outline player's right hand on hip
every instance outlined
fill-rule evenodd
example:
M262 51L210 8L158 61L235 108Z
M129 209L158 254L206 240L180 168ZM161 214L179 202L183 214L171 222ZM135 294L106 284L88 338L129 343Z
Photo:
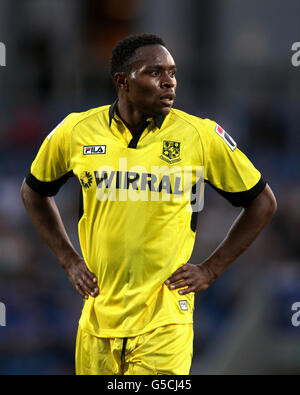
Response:
M99 289L97 285L97 279L95 275L91 272L90 272L82 258L78 258L67 263L64 267L70 282L77 291L84 299L88 299L88 296L96 297L99 293Z

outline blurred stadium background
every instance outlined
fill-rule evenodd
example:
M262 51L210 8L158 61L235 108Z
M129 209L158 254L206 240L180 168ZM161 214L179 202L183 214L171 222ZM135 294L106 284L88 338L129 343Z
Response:
M0 327L0 374L74 374L74 344L82 303L51 252L39 239L24 210L19 193L21 183L43 139L67 114L111 103L115 97L115 91L107 71L110 52L115 43L127 34L135 32L154 32L163 36L178 65L178 92L175 107L199 116L214 119L226 129L262 173L275 192L279 205L276 217L255 243L210 289L196 297L194 355L192 374L300 374L300 328L291 325L292 304L300 300L299 234L300 230L300 161L299 157L300 139L300 69L291 65L291 45L300 39L300 2L296 0L234 0L201 2L197 0L0 0L0 41L6 45L6 67L0 67L0 299L6 306L6 327ZM199 216L197 236L192 262L198 263L211 253L224 236L239 211L207 187L204 210ZM78 182L71 180L57 195L56 200L72 240L77 247Z

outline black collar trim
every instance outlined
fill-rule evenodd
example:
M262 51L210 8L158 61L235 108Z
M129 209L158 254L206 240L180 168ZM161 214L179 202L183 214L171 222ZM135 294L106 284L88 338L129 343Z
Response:
M114 117L115 111L118 101L118 99L117 98L111 106L110 105L109 112L109 126L111 127L112 120ZM165 115L157 115L153 117L155 124L159 129L161 128L164 121L166 117Z
M166 117L166 115L157 115L153 117L155 124L159 129L161 128L164 121Z
M109 112L109 126L111 127L112 120L114 117L115 109L117 105L118 101L118 100L117 98L111 106L110 105Z

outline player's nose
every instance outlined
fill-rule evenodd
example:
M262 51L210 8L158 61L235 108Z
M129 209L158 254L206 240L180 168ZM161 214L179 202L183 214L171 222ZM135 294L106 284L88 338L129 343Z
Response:
M176 81L175 77L172 77L168 74L170 73L163 73L161 81L161 87L164 88L175 88L176 86Z

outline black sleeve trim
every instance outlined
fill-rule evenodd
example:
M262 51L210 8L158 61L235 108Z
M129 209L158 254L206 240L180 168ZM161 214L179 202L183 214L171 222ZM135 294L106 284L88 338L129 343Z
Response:
M70 171L60 178L54 181L50 182L43 182L37 179L33 174L29 173L27 174L26 178L26 182L29 186L31 188L36 192L43 196L52 196L56 195L62 185L65 184L70 177L74 176L73 171Z
M223 197L229 201L233 206L240 207L244 207L251 203L252 199L253 200L262 192L266 185L266 181L261 177L257 184L250 189L251 190L240 192L226 192L222 190L217 188L208 181L206 179L205 182L206 182Z
M197 227L198 217L199 212L194 211L193 213L192 211L191 220L191 230L194 232L196 232Z
M80 186L79 197L79 207L78 218L78 222L79 222L84 213L83 198L83 194L82 189Z

